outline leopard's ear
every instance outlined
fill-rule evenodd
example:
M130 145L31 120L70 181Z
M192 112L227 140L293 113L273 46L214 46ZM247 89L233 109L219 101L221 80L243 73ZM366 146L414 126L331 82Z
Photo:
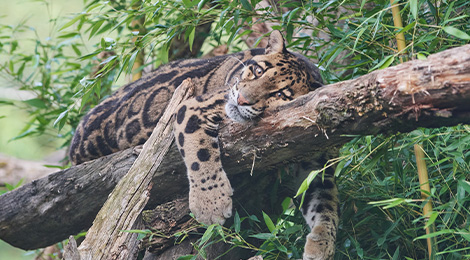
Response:
M271 32L270 36L268 40L268 44L266 48L265 49L265 54L279 53L283 53L287 52L286 48L285 47L284 39L280 31L276 30L272 32Z

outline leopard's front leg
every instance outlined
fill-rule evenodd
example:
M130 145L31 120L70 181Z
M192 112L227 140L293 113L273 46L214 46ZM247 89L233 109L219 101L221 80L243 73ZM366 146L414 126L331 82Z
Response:
M200 96L183 102L179 107L176 115L175 130L175 134L177 145L186 165L190 185L189 200L189 206L191 211L195 216L198 221L207 224L219 223L223 224L226 218L230 217L232 213L232 199L233 191L225 172L222 167L218 139L218 128L219 122L223 119L225 99L223 91L216 94L208 96Z

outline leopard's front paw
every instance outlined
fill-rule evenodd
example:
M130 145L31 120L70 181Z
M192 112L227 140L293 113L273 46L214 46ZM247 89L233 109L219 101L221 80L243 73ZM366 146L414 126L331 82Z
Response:
M223 174L225 176L216 177L212 176L207 178L201 179L198 184L192 184L190 189L189 198L189 206L191 211L195 216L198 221L209 225L211 224L218 223L222 225L225 221L225 219L231 217L232 213L232 201L231 197L233 193L230 183L227 177Z
M322 226L316 226L307 237L305 246L304 251L303 260L324 260L333 259L335 247L335 238L332 234L331 230Z

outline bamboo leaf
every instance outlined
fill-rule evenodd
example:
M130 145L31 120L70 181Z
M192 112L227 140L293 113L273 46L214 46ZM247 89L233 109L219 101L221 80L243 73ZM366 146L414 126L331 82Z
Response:
M439 214L437 213L439 212L432 211L430 214L429 218L426 223L424 227L424 229L425 229L432 225L435 221Z
M237 211L235 212L234 221L234 228L236 233L239 233L241 228L241 222L240 217Z
M466 40L470 40L470 36L466 33L465 32L458 29L454 27L450 26L446 26L442 29L447 33L460 39Z
M458 181L458 185L468 193L466 194L469 194L470 196L470 182L463 179L461 179Z
M205 243L211 238L213 231L214 227L218 224L213 224L209 226L203 235L199 243L199 246L201 246Z
M32 98L34 99L31 99L23 101L25 103L29 105L40 109L44 109L48 107L47 106L43 100L36 98Z
M270 217L263 211L263 218L265 222L266 225L271 233L273 233L275 230L276 229L274 224Z
M190 50L192 53L192 48L194 40L195 35L195 31L196 27L193 27L191 33L189 35L189 40L188 38Z
M101 20L99 21L95 23L94 23L92 27L89 35L89 39L91 39L94 35L95 37L96 32L100 29L101 25L105 22L105 20Z
M246 0L240 0L241 3L243 8L249 11L252 11L252 7L250 3Z
M301 194L308 190L308 188L310 184L313 180L320 172L320 170L313 170L308 176L302 183L298 190L296 195L293 197L295 198L299 196Z
M383 69L388 67L394 62L395 58L395 56L394 55L391 55L387 56L383 59L376 65L371 69L368 71L371 72L377 70Z
M435 237L440 235L451 234L455 233L456 232L452 229L445 229L437 232L435 232L421 236L418 237L413 240L414 241L422 239L425 239Z
M250 237L252 237L263 240L267 240L275 237L274 236L272 233L260 233L258 234L250 235Z
M209 0L201 0L200 2L199 0L198 7L198 11L200 12L204 6Z
M57 124L59 128L59 132L62 129L65 124L66 120L66 119L69 111L68 109L66 110L61 113L60 114L53 124L54 128Z
M59 31L61 31L69 27L74 24L81 19L85 17L85 14L82 13L82 14L76 16L59 29Z
M410 10L415 20L417 20L418 12L418 0L410 0Z

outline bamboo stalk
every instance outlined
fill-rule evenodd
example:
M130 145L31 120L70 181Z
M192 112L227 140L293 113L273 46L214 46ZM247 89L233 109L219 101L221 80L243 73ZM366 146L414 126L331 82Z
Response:
M415 144L414 149L418 171L418 175L421 188L421 196L423 200L427 200L429 196L430 192L430 188L428 174L422 146L419 144ZM403 28L403 25L398 4L398 0L391 0L392 9L392 14L395 27L400 29ZM434 237L432 238L427 238L427 242L429 259L435 259L435 254L437 251L437 247L436 238ZM403 32L401 32L396 35L397 47L399 53L403 53L403 52L406 47L405 37ZM426 219L426 224L428 221L428 219L432 211L431 199L429 199L423 208L423 215ZM433 224L426 228L426 234L430 234L430 233L435 231L435 225ZM400 58L400 62L403 63L404 59L401 55Z
M399 5L398 5L398 0L390 0L392 7L391 6L394 25L395 27L401 29L403 28L402 20L400 14ZM406 47L405 37L403 32L401 32L396 35L397 45L398 53L403 52ZM400 55L400 62L403 62L403 59ZM396 2L397 2L397 3L393 3Z
M138 70L144 63L144 49L141 49L137 55L134 62L132 69L133 72L132 77L132 81L136 81L142 77L142 70ZM145 34L145 27L144 29L145 18L143 15L141 18L133 20L131 23L131 28L134 33L136 33L137 36L134 37L132 41L136 42L139 36L137 35L141 35ZM136 10L139 9L142 3L141 1L137 1L133 6L132 8Z
M421 188L422 192L421 191L421 196L423 200L427 200L431 191L430 188L427 168L424 156L423 147L419 144L415 144L414 149L418 171L418 175ZM437 251L437 247L436 238L435 237L431 238L427 238L427 242L428 248L429 259L435 259L435 254ZM423 214L426 219L426 224L432 211L431 199L429 199L423 208ZM426 228L426 234L430 234L430 233L435 231L435 225L433 224Z

